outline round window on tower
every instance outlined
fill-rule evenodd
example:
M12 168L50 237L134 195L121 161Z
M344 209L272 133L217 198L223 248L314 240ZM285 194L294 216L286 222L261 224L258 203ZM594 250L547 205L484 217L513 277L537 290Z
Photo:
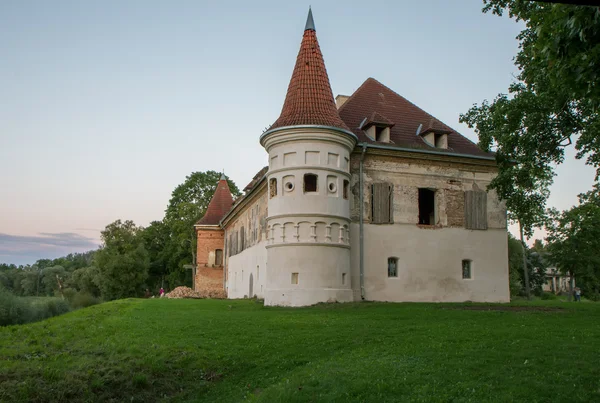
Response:
M291 181L287 181L284 186L285 190L289 192L293 191L294 187L294 185Z
M328 187L329 191L333 193L336 192L337 188L336 189L336 184L332 182L331 181L328 185Z

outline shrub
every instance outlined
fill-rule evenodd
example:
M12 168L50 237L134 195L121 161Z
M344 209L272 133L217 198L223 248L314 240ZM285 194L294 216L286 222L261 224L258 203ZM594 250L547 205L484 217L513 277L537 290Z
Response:
M549 292L543 292L540 297L541 297L542 300L557 300L559 297L553 293Z
M36 321L41 320L66 313L70 311L71 309L67 301L60 298L52 297L42 298L31 303L31 317L29 321Z
M24 323L29 322L32 315L31 305L25 300L16 296L7 290L0 286L0 326L4 326Z
M100 300L89 293L84 291L75 293L71 300L71 305L74 309L83 308L97 304L101 302Z
M69 312L71 309L67 301L60 298L45 297L41 298L30 298L18 297L0 286L0 326L15 325L37 321Z

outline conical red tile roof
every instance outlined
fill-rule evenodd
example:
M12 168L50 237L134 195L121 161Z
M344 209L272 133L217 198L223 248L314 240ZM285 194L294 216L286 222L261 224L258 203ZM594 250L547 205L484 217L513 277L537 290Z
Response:
M283 127L301 125L318 125L329 126L349 130L339 115L335 103L322 54L318 42L311 11L309 11L306 27L285 100L280 116L268 130Z
M223 175L219 181L216 189L204 215L197 223L196 225L218 225L220 221L231 208L233 204L233 198L224 175Z

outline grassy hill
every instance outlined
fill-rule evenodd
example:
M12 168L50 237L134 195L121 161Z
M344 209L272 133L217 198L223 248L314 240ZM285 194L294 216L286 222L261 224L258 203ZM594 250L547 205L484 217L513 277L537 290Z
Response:
M123 300L91 307L33 324L0 328L0 401L183 401L230 402L244 401L466 401L600 401L600 304L551 302L525 306L493 306L503 310L488 310L480 305L462 304L399 304L365 303L324 305L301 309L267 308L254 301L184 300Z

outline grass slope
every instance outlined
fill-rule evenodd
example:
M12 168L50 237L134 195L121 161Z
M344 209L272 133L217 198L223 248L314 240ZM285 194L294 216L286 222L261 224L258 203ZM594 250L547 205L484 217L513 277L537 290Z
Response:
M325 305L301 309L267 308L253 301L185 300L123 300L91 307L34 324L0 328L0 401L178 401L235 402L244 400L268 402L285 401L473 401L600 401L600 304L545 302L539 306L567 308L556 311L486 311L462 309L474 305L444 304L399 304L365 303Z

